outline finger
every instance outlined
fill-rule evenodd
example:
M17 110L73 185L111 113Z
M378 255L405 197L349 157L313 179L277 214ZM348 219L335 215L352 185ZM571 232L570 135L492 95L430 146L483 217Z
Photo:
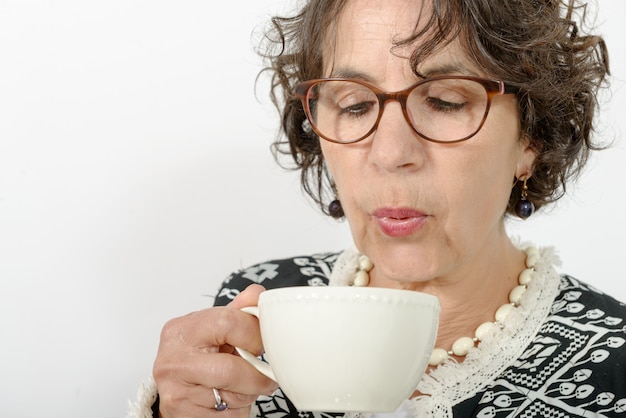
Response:
M218 403L212 387L208 387L201 385L192 385L187 387L177 386L170 390L164 390L160 397L160 408L163 417L196 417L206 417L218 412L222 418L229 416L248 416L251 406L257 399L259 395L246 395L222 389L217 389L220 400L228 406L226 410L216 410ZM170 385L165 385L164 389L169 389Z
M275 391L278 387L277 383L259 372L244 359L235 355L220 353L204 354L202 361L192 361L186 362L185 369L182 374L189 385L198 384L208 388L206 389L218 388L245 396L250 395L255 397L261 394L269 395ZM180 374L181 370L179 365L178 371Z
M247 408L251 406L257 399L259 395L248 395L230 391L223 389L217 389L222 402L226 403L229 409L236 409ZM212 395L213 405L213 409L217 404L217 400L214 395L212 387L210 393ZM211 400L211 396L209 396L209 400Z
M256 306L258 303L258 299L261 293L262 293L266 290L263 286L256 284L251 284L243 291L231 302L230 301L229 306L234 307L238 309L248 306Z
M178 399L162 397L159 406L160 417L165 418L178 418L182 417L189 418L208 418L212 417L221 418L231 418L248 417L250 412L251 405L254 400L246 405L241 407L236 406L236 404L231 404L222 397L222 400L228 404L228 409L220 411L216 410L216 401L212 390L207 391L203 389L202 393L195 393L193 397L190 396L182 397ZM203 387L199 386L198 388L206 389ZM201 399L201 403L196 401Z
M262 352L262 345L258 322L254 316L245 313L231 307L216 307L194 313L168 321L161 332L161 346L159 351L166 351L171 347L187 346L191 350L198 352L214 352L219 351L219 347L226 344L243 348L258 355Z
M171 396L168 398L168 404L180 403L182 405L188 402L187 409L192 405L206 409L215 409L217 405L217 398L214 392L214 388L208 388L202 385L194 385L187 388L184 393L180 392L179 396ZM220 401L225 403L229 409L238 409L250 407L257 399L259 395L246 395L222 389L217 389ZM165 398L161 398L161 402L165 402Z

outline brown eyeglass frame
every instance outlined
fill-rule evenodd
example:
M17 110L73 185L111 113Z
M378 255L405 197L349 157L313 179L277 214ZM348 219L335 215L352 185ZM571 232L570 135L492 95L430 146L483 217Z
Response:
M503 81L473 76L452 76L438 76L426 78L414 84L403 90L395 92L386 92L375 86L363 80L348 78L330 78L312 79L298 83L295 87L295 95L301 102L312 129L319 136L330 142L342 144L348 144L360 141L371 135L377 128L380 120L384 111L384 107L387 101L398 101L401 105L404 117L415 133L421 137L429 141L439 143L455 143L465 141L477 134L484 124L488 115L493 97L497 95L516 94L520 91L518 88L507 84ZM435 139L427 136L418 131L412 123L408 114L406 105L408 96L414 89L423 84L432 81L454 79L475 81L483 86L487 94L487 103L483 117L477 129L472 133L460 139L451 141L444 141ZM347 81L356 83L367 87L374 92L378 99L379 103L379 112L376 121L370 130L365 134L357 139L345 142L332 139L327 137L319 132L313 121L308 99L311 89L314 85L327 81Z

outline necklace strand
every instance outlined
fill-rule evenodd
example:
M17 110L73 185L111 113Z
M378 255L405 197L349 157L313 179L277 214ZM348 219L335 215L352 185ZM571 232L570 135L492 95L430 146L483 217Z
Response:
M437 366L444 363L451 356L463 357L485 337L489 334L494 327L504 328L506 319L512 310L519 306L528 285L532 280L534 272L534 268L540 257L539 251L534 247L530 247L525 250L526 255L525 268L520 274L518 278L518 284L509 292L509 302L499 307L495 313L495 320L491 322L487 322L483 323L477 327L474 333L474 337L461 337L454 342L450 350L439 348L435 348L432 353L429 362L429 366ZM359 287L365 287L369 285L370 278L369 273L374 266L370 258L362 254L359 256L357 269L351 285Z

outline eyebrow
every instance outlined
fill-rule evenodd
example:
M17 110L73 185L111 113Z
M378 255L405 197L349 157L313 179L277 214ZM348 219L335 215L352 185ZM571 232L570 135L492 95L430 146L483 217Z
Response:
M461 75L480 76L482 75L460 62L456 62L454 63L439 65L435 65L431 67L426 66L424 70L415 70L414 73L419 79L424 79L435 76L457 74ZM335 68L332 72L329 77L334 78L342 78L357 79L373 83L376 81L373 77L364 72L349 68Z
M363 72L348 68L336 68L331 72L330 77L333 78L345 78L358 79L369 82L374 82L373 78Z
M481 76L477 72L461 62L457 61L457 62L441 65L433 65L432 67L426 66L423 70L415 69L415 73L422 78L426 78L441 75L447 75L456 74L476 76Z

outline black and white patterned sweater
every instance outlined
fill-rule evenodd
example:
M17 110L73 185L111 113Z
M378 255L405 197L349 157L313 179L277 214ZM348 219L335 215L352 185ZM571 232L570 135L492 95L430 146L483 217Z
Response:
M513 417L536 418L595 417L626 417L626 305L590 286L569 276L557 273L553 266L559 262L551 249L542 249L535 275L519 307L510 314L503 329L495 331L468 354L462 363L450 360L423 377L417 388L424 395L405 402L395 414L366 414L298 411L279 388L272 396L258 398L250 416L273 418L290 417L298 418L312 417L463 417L496 418ZM269 261L257 264L230 275L224 282L216 298L215 305L226 305L251 283L261 284L267 289L295 286L323 286L340 284L355 271L358 254L351 249L342 253L327 253ZM140 389L140 395L128 417L148 417L157 391L152 381Z

